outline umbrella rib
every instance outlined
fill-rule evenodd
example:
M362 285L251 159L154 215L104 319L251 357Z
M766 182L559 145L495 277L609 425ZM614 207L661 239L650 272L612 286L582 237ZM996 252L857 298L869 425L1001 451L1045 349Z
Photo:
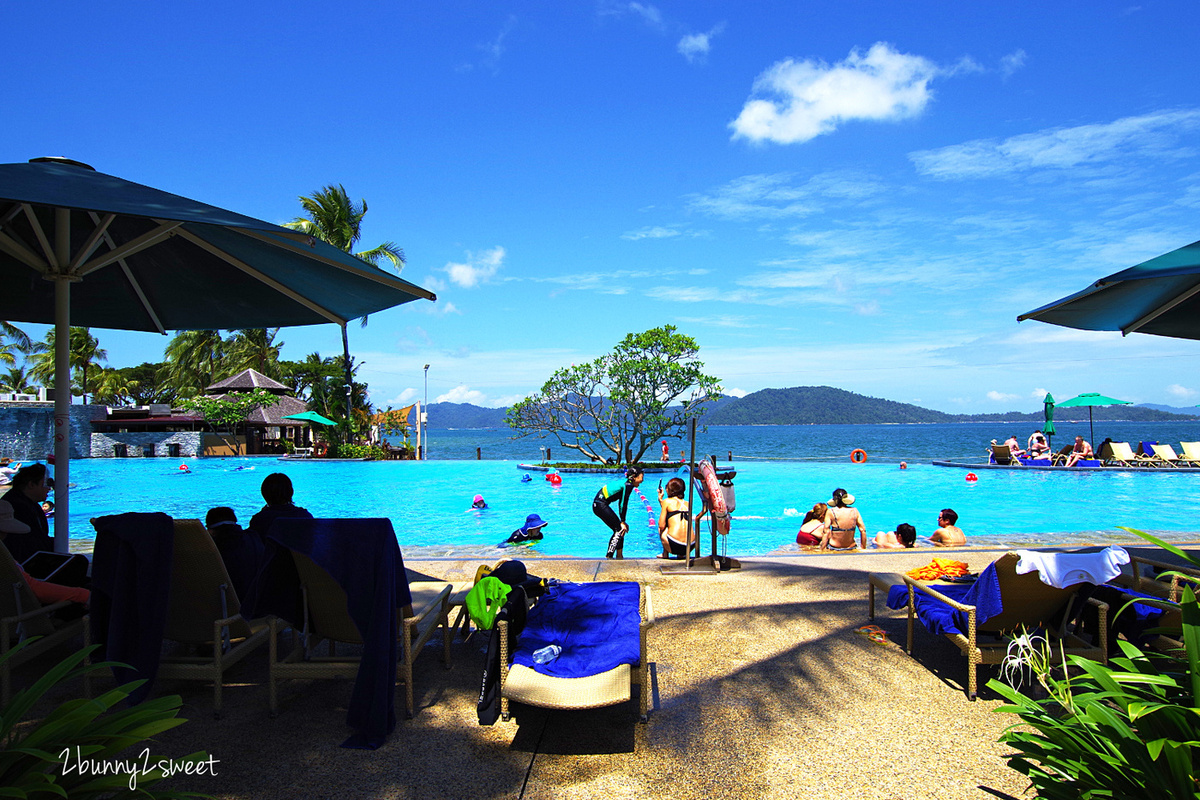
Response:
M125 260L121 258L117 262L145 311L159 333L165 334L166 330ZM101 225L99 215L95 212L88 212L91 219L98 224L92 236L99 236L109 247L115 250L116 246L111 236L107 231L108 224L112 221L113 215L108 215Z
M1123 336L1133 332L1137 332L1140 328L1189 299L1200 292L1200 284L1198 284L1187 291L1137 320L1127 327L1121 330Z
M49 272L49 266L45 260L18 240L0 231L0 248L26 265L44 274Z
M117 216L112 213L106 214L102 221L97 213L89 211L89 215L96 226L83 246L75 256L70 260L69 268L73 270L78 268L81 263L91 256L102 240L107 241L110 247L114 247L111 238L106 235L106 231Z
M122 245L82 265L75 274L82 277L95 271L147 248L157 243L184 224L182 221L168 221L142 235L130 240Z
M46 236L45 232L35 214L31 205L27 203L23 203L22 208L29 222L41 248L46 261L51 269L58 269L58 262Z
M425 299L436 300L436 295L418 286L383 272L377 268L367 266L364 261L364 267L359 268L349 264L343 264L324 257L312 250L290 241L281 241L262 232L250 229L229 229L277 247L314 259L324 264L372 281L416 295ZM346 253L352 258L357 258L352 254Z
M330 321L343 326L347 321L336 314L312 301L295 291L252 267L236 257L227 253L221 249L190 232L186 229L181 229L178 234L190 242L221 259Z

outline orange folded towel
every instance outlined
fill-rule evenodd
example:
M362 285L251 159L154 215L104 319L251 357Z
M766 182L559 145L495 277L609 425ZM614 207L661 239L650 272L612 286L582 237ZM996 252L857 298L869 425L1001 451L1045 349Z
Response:
M965 563L951 559L934 557L929 565L908 571L906 575L916 580L930 581L945 577L958 577L968 573L970 567Z

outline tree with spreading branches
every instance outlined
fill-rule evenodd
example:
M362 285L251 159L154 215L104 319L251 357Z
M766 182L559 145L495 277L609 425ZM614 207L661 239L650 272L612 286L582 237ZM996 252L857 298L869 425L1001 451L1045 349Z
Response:
M636 462L663 436L682 436L689 421L703 413L704 404L719 399L721 388L719 379L703 373L703 363L696 359L700 348L692 337L677 333L676 327L668 325L628 336L609 353L583 364L558 369L537 393L509 408L505 423L523 436L544 432L555 437L563 448L577 451L592 461Z

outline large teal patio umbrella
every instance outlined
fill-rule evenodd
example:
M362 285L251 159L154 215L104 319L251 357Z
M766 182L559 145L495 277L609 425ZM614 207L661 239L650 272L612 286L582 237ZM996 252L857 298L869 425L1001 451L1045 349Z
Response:
M1098 393L1084 393L1071 399L1057 404L1057 408L1080 407L1087 407L1089 412L1089 441L1094 445L1094 425L1092 417L1094 407L1101 407L1122 404L1131 404L1131 401L1124 401L1104 396Z
M0 166L0 320L55 324L55 448L56 482L55 549L65 552L69 547L70 370L69 325L138 331L203 330L307 325L332 322L344 328L350 320L420 298L435 300L435 294L375 267L327 243L277 225L95 171L92 167L66 159L52 158Z
M337 426L336 422L327 418L314 411L307 411L301 413L284 416L282 419L301 420L328 426Z

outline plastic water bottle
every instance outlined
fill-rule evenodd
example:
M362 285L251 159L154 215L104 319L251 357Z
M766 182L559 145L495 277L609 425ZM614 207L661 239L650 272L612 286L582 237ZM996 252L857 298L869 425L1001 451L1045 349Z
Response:
M552 662L559 656L562 651L561 647L557 645L550 645L537 650L533 654L533 660L539 664L546 664Z

